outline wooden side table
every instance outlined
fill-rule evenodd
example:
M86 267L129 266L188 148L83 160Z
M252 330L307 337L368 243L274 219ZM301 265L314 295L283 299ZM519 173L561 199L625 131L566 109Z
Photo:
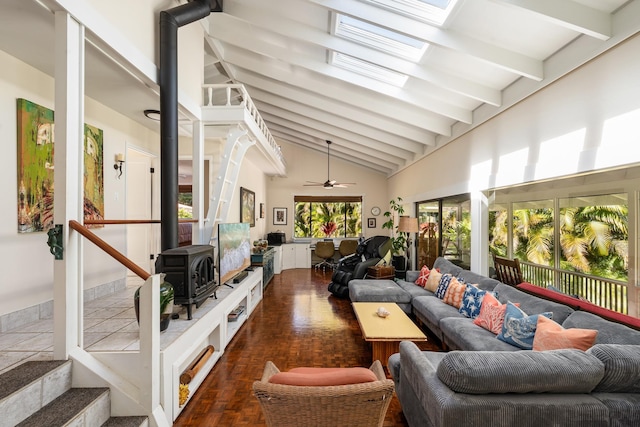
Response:
M395 268L392 266L372 266L368 267L366 279L383 280L392 280L395 276Z

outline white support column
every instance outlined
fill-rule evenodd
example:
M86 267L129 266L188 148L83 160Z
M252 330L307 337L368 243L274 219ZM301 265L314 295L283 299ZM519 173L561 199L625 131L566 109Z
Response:
M193 128L192 171L192 184L193 216L198 219L198 223L193 225L196 229L197 239L194 243L206 244L209 241L204 239L204 223L205 219L204 204L204 190L205 186L204 165L204 123L198 120L193 123Z
M82 345L83 328L82 321L82 245L81 236L77 233L70 234L68 223L73 219L82 223L83 214L84 90L84 28L67 13L59 10L55 15L55 167L54 180L55 190L54 223L63 225L63 242L64 246L63 259L54 261L54 359L67 359L71 350Z
M480 191L473 191L470 193L471 227L471 256L470 260L471 270L479 274L488 275L488 201L484 194Z

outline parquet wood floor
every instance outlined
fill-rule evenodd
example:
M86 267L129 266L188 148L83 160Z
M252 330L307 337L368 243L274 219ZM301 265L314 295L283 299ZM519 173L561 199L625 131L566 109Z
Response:
M370 366L371 362L371 348L362 338L358 324L349 301L333 297L327 290L332 272L319 272L312 269L287 270L275 276L265 291L264 298L233 339L211 372L177 419L173 426L189 427L202 426L265 426L264 418L258 403L252 393L252 383L260 378L266 361L272 360L280 370L286 370L299 366L336 367ZM395 395L383 423L386 427L407 425Z

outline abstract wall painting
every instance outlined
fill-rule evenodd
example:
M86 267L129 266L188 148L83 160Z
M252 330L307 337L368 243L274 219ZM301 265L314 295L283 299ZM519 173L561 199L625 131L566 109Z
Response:
M17 131L18 211L18 233L45 232L53 227L54 185L54 149L55 135L54 114L52 110L24 99L17 99ZM103 219L104 215L103 150L103 131L90 125L85 125L84 158L84 209L85 219Z

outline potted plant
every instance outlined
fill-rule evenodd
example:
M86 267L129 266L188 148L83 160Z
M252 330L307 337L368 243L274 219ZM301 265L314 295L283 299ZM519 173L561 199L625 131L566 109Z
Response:
M161 332L167 329L173 313L174 289L172 285L164 280L165 275L163 273L160 286L160 330ZM136 317L139 324L139 309L140 287L136 289L134 296L134 305Z
M391 236L392 242L392 246L393 264L398 271L405 271L405 258L404 253L407 242L407 235L398 231L398 224L394 223L396 215L398 218L404 214L404 209L401 203L403 198L397 197L396 199L392 199L389 203L389 210L384 213L384 215L387 219L382 225L382 229L388 229L392 231L393 236Z

